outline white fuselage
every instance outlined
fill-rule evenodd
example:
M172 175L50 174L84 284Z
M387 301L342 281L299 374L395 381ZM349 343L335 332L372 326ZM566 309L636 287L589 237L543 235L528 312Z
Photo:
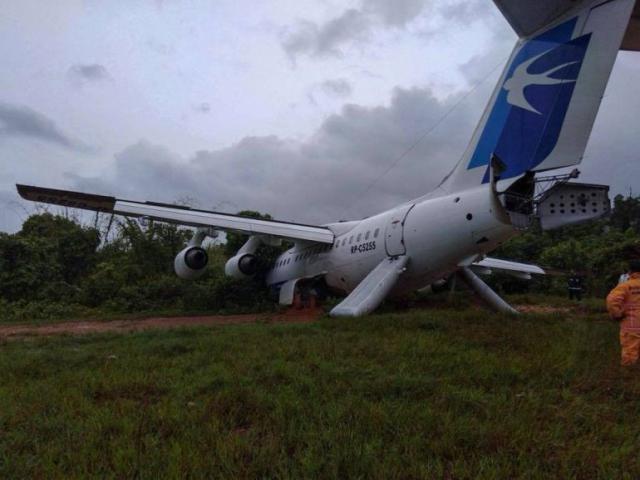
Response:
M384 258L405 255L409 257L407 268L394 290L394 294L402 294L421 288L447 276L468 259L469 263L479 255L492 250L516 233L489 184L454 194L418 199L360 221L330 224L326 226L333 231L336 238L333 245L321 246L301 242L279 256L267 277L267 285L276 286L291 280L323 276L328 286L344 292L351 292Z

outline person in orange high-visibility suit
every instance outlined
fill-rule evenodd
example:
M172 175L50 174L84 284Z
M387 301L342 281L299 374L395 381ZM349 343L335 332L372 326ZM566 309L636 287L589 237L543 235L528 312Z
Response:
M621 364L624 366L635 365L640 357L640 260L632 260L629 265L629 279L614 288L607 297L607 309L612 318L620 321Z

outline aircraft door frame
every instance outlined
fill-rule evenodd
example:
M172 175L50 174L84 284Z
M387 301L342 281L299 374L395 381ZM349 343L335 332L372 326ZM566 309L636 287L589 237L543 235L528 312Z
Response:
M415 203L410 205L403 206L393 211L385 227L385 249L388 256L392 257L404 255L406 254L406 248L404 240L404 226L406 218L409 212L414 207Z

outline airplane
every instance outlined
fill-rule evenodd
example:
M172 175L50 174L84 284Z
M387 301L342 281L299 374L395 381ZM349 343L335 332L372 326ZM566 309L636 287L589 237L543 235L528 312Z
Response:
M232 231L250 235L247 241L225 265L225 275L241 279L257 274L259 245L289 241L294 245L277 258L265 277L267 286L277 291L281 305L292 305L296 292L320 285L347 296L329 312L334 316L360 316L374 311L386 297L402 295L429 286L440 287L455 276L463 280L492 307L500 311L516 312L478 276L499 269L522 279L546 272L540 267L485 256L513 236L536 225L548 229L597 218L611 211L607 186L573 183L579 172L541 176L545 172L580 164L603 95L619 49L640 51L640 4L632 0L547 0L542 1L493 0L519 37L464 155L432 192L362 220L336 222L318 226L251 218L155 202L139 202L98 195L17 184L19 195L28 200L173 223L198 228L191 241L175 258L175 271L181 278L197 278L207 266L207 254L202 245L207 236L215 236L217 231Z

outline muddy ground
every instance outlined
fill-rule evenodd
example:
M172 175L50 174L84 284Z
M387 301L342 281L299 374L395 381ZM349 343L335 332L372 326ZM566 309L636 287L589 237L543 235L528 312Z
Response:
M72 321L41 325L26 324L0 325L0 338L17 338L27 336L43 336L65 334L79 335L95 333L112 332L120 332L124 333L154 329L166 329L193 326L207 326L254 323L301 323L310 322L316 319L324 313L320 308L312 310L290 310L284 313L229 315L198 316L190 317L151 317L147 318L105 321L95 320Z
M78 335L109 332L118 332L123 333L157 329L165 329L195 326L208 326L259 323L275 324L280 323L304 323L314 321L325 313L322 308L301 310L293 309L280 313L247 314L239 315L185 316L177 317L152 317L136 319L127 319L106 321L102 320L84 320L70 321L39 325L29 324L22 324L0 325L0 339L19 338L29 336L45 336L65 334ZM555 313L569 313L573 310L568 307L561 307L534 305L515 305L516 309L522 313L546 314ZM478 304L475 308L482 308Z

